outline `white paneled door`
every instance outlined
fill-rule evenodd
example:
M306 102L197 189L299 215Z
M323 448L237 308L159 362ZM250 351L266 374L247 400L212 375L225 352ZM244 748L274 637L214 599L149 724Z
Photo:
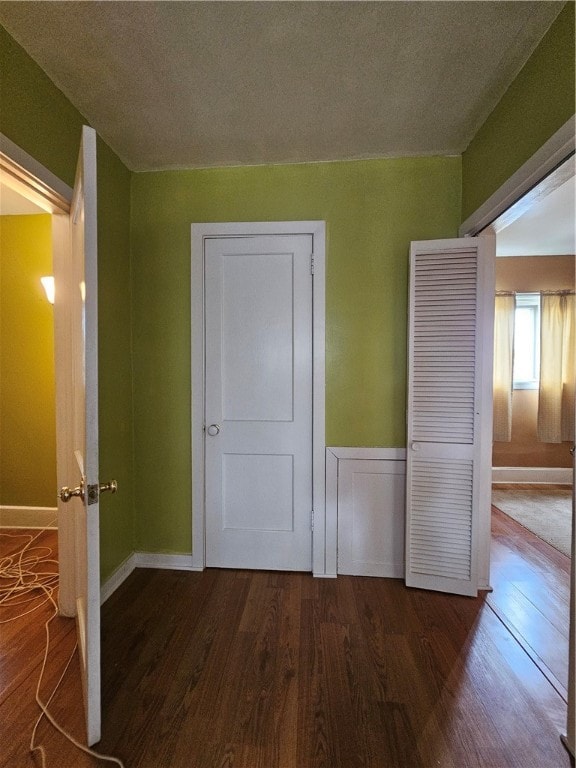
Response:
M492 407L491 384L493 291L491 242L484 238L465 238L456 240L416 242L411 247L409 334L409 382L408 391L406 491L406 584L412 586L476 596L478 588L478 556L484 519L490 514L490 463Z
M312 570L312 444L313 302L311 258L313 243L310 234L206 238L205 242L205 460L206 566L290 570Z

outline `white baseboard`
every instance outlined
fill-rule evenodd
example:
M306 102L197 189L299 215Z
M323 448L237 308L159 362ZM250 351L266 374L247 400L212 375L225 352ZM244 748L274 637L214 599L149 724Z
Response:
M135 553L137 561L136 567L161 569L195 571L201 571L204 569L198 567L193 564L193 558L192 554L163 554L140 552Z
M11 506L5 505L0 505L0 528L58 528L57 517L58 511L56 507Z
M105 602L121 585L136 568L145 568L175 570L181 570L199 572L204 569L193 565L193 558L191 554L164 554L141 552L133 552L113 573L101 586L101 605Z
M573 473L571 468L525 467L492 467L492 483L540 483L563 484L572 484L573 478Z

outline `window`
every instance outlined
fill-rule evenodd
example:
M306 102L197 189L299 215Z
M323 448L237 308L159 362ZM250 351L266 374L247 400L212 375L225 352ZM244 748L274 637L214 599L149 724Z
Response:
M540 295L536 293L517 293L516 298L514 338L513 389L538 389L539 383L540 343Z

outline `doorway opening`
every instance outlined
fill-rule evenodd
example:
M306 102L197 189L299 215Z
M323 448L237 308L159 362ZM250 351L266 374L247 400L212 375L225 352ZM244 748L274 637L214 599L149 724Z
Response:
M0 279L0 325L1 331L0 364L1 370L0 417L3 427L0 433L0 526L5 527L56 527L56 506L55 502L56 472L55 388L53 307L44 291L41 280L52 274L52 216L33 202L28 200L4 182L0 176L0 245L2 256Z
M572 459L570 449L574 441L574 323L575 257L574 211L575 207L574 158L569 158L492 224L496 237L496 309L495 332L493 479L493 503L542 539L571 557L571 525Z
M5 191L4 199L12 199L19 210L40 216L50 216L49 247L51 251L52 272L63 269L69 249L69 219L72 190L37 161L4 136L0 136L0 179ZM54 313L51 329L53 340L53 381L51 410L54 418L55 436L55 474L53 486L53 497L56 501L56 488L66 484L68 473L66 454L58 435L62 433L62 420L67 410L68 394L64 388L70 362L68 320L57 305L49 307L45 296L39 292L35 300L43 303L43 309ZM59 501L56 515L54 506L33 512L39 521L49 522L56 516L57 524L59 591L59 610L63 616L74 616L76 612L74 578L74 522L64 506Z
M324 498L325 498L325 387L324 352L325 300L324 301L325 222L250 222L250 223L192 224L192 478L193 478L193 567L201 569L206 565L206 516L211 487L206 486L207 471L214 465L217 481L213 487L219 489L219 500L226 480L242 484L245 473L238 469L251 453L254 456L264 449L252 447L224 448L224 454L210 458L224 433L246 423L248 411L233 413L236 404L226 401L220 390L227 377L217 372L214 385L221 394L215 398L216 419L206 411L211 399L206 395L212 342L218 337L226 346L237 326L231 319L234 312L248 318L264 313L277 313L278 301L271 305L265 281L270 278L269 269L287 272L286 293L282 296L288 312L278 328L285 328L284 339L289 341L294 335L288 327L300 323L299 311L292 315L292 299L287 298L297 281L310 283L307 289L310 300L305 320L301 322L308 327L306 379L311 384L310 422L307 428L307 482L310 497L306 508L299 513L300 522L294 522L289 498L286 504L287 514L272 526L266 518L264 495L260 494L260 519L246 523L236 509L226 508L226 519L220 503L220 529L258 529L264 537L276 530L278 536L289 538L293 530L309 537L312 529L311 564L314 575L327 576L326 542L332 532L327 531ZM220 281L224 268L216 254L217 269L208 268L206 249L217 243L227 244L238 252L225 269L237 271L240 265L253 269L250 288L259 292L253 301L263 304L257 313L234 298L233 291L222 298ZM296 424L292 414L297 414L296 379L289 371L281 399L288 412L272 415L255 412L249 396L241 408L248 408L256 423ZM292 454L292 447L273 448L270 459L290 496L293 469L302 456L301 448ZM207 307L210 296L224 303L230 323L221 327L222 311L215 315L218 328L215 331ZM300 349L290 352L282 358L290 364L303 354ZM258 251L258 243L265 244L268 254L249 253L251 243ZM298 239L298 247L294 251L295 243L285 248L272 243ZM218 420L229 414L230 429L222 428ZM246 278L247 271L232 280L228 273L228 286ZM265 386L276 385L276 371L270 369L269 382ZM230 363L238 368L238 373L246 379L239 359ZM260 331L253 327L252 338L260 338ZM249 494L255 495L252 487L241 486ZM308 243L300 254L301 242ZM247 384L244 389L248 394L252 388ZM308 542L307 562L311 562ZM226 454L231 458L225 467Z
M461 225L459 232L461 236L474 236L480 234L491 237L495 236L491 225L510 209L514 213L514 204L525 205L530 203L540 183L544 181L558 168L570 160L573 169L568 171L568 176L574 176L573 168L576 145L574 130L574 118L572 117L476 211ZM573 756L576 752L576 716L575 711L576 691L576 570L573 557L570 573L566 574L568 585L570 631L567 645L568 665L567 697L568 709L565 734L561 738ZM485 555L488 578L490 573L490 505L485 510L486 520ZM572 518L575 519L574 482L572 488ZM575 551L576 543L572 524L571 552ZM572 472L574 478L575 466L573 457Z
M551 386L549 370L551 363L563 374L561 362L566 356L561 347L574 348L574 338L567 338L574 321L575 258L574 225L574 157L564 162L492 224L496 239L496 290L492 517L493 521L492 564L495 585L503 571L516 568L514 594L503 595L497 588L489 598L503 621L514 624L519 642L566 704L569 698L569 642L570 558L572 554L573 462L570 450L574 440L573 380L558 385L572 390L572 405L564 415L566 426L562 431L560 421L551 428L550 409L546 407L546 388ZM535 568L513 559L504 542L511 530ZM550 318L559 316L559 323L550 324ZM542 379L539 369L542 360Z

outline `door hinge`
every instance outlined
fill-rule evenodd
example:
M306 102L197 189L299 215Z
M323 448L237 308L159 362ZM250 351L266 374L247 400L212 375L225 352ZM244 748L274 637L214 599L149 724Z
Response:
M310 256L310 267L311 275L314 275L314 256L313 252Z
M314 510L312 510L311 513L311 531L314 531Z

